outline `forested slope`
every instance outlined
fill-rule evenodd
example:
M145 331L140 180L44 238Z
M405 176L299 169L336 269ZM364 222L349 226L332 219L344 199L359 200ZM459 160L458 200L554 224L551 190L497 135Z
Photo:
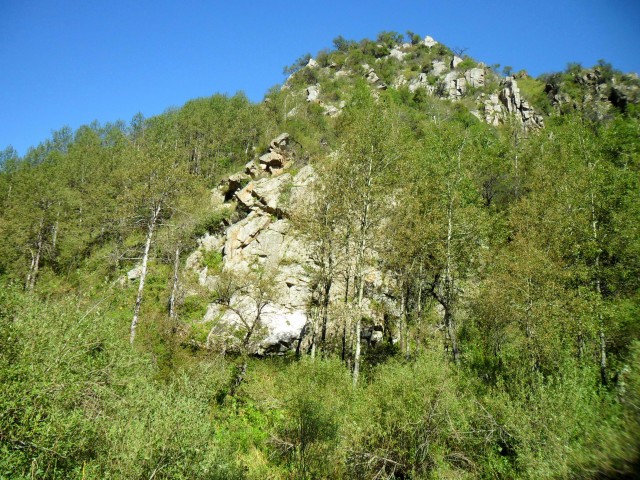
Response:
M241 94L197 99L152 118L60 130L20 158L9 148L2 152L0 172L0 478L632 478L638 473L640 448L640 120L638 75L620 73L604 61L589 70L573 63L563 72L532 78L524 72L506 76L429 38L383 31L375 41L335 39L334 49L302 57L286 70L292 75L255 105ZM269 317L285 314L273 307L286 287L300 293L293 303L305 320L296 339L269 350L261 339ZM274 262L270 244L291 251ZM235 329L228 330L227 315L236 315ZM257 238L250 253L238 253Z

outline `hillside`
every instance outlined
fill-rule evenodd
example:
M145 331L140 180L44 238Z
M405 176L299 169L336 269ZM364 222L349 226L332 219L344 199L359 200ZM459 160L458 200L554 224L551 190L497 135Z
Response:
M536 77L479 62L428 37L384 31L374 40L334 39L334 48L301 57L284 70L289 77L254 105L242 94L196 99L153 118L59 130L20 159L9 147L0 156L0 458L0 478L333 478L633 478L640 470L640 232L640 80L602 61L591 69L570 63L565 71Z

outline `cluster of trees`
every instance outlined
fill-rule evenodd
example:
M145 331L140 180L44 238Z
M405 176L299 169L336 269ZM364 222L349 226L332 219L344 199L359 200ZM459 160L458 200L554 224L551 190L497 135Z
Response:
M366 82L315 78L323 90L349 101L341 115L333 120L290 90L272 91L262 105L252 105L243 95L202 98L150 119L61 130L20 159L10 147L0 154L0 383L0 477L23 478L595 478L629 475L638 469L640 428L640 294L640 118L632 107L599 121L576 113L547 118L544 131L526 133L518 123L494 127L481 123L461 105L392 89L373 92ZM240 317L247 327L239 362L198 349L187 339L199 324L188 325L190 305L178 301L182 259L198 237L221 222L210 210L209 189L265 148L267 139L287 130L299 145L298 162L313 162L318 177L305 210L292 219L310 242L315 269L310 355L258 361L249 355L257 319ZM221 278L214 302L233 310L233 295L253 291L257 316L269 301L269 278L256 272L257 284L231 272ZM326 59L356 62L403 39L393 32L383 32L376 41L351 42L339 37ZM373 307L385 318L386 338L376 346L361 344L362 329L371 327ZM137 285L117 284L124 271L139 263ZM382 272L387 303L379 301L371 273ZM309 75L302 59L292 69L302 79Z

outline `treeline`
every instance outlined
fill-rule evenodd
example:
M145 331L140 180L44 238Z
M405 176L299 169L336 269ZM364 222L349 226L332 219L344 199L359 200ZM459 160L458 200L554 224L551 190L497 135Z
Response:
M190 202L206 208L206 188L215 185L224 174L238 169L251 158L270 127L262 108L251 103L242 94L231 97L217 95L210 98L191 101L183 107L149 119L138 116L127 126L123 123L83 126L73 133L68 127L53 134L53 138L32 149L20 160L7 151L0 176L1 226L5 240L0 250L0 275L11 281L23 284L27 290L32 290L41 276L62 276L76 286L80 279L72 279L85 260L108 246L101 268L108 274L118 271L121 265L141 256L140 239L157 225L171 223L174 227L171 236L180 237L180 216L194 208L184 204Z
M517 122L495 128L478 121L463 105L392 89L373 92L364 81L314 79L348 105L334 118L290 90L273 90L260 106L241 96L204 98L145 121L61 131L20 159L5 150L0 177L0 373L0 478L626 478L638 473L640 445L640 293L640 119L633 107L599 121L578 111L547 118L542 132L526 132ZM315 263L310 354L237 363L204 350L188 339L198 322L189 323L188 303L174 305L171 297L184 255L204 232L220 227L221 218L210 210L209 190L265 149L268 140L285 130L297 141L296 165L311 162L319 178L304 210L291 219L310 242ZM361 332L374 321L362 312L378 308L388 336L377 347L363 344ZM372 43L342 41L334 55L365 54ZM396 309L380 300L371 272L383 272L387 299ZM117 280L136 263L142 267L136 287ZM140 315L146 315L144 340L131 347ZM380 42L386 49L398 39L387 33ZM241 366L247 372L240 385L233 385Z

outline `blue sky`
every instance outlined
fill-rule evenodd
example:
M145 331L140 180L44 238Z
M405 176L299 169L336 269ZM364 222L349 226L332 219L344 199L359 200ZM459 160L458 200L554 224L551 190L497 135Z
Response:
M533 75L565 68L567 62L576 61L589 67L602 57L623 71L640 71L640 0L434 1L427 0L294 2L281 0L259 1L166 1L0 0L0 150L11 143L21 154L66 124L75 129L94 120L105 122L122 119L128 122L138 111L149 117L193 98L224 92L231 94L243 90L253 101L260 101L268 88L285 80L281 69L305 53L313 53L332 45L332 39L339 35L350 39L373 38L380 30L409 31L433 37L451 47L460 47L477 60L527 69Z

